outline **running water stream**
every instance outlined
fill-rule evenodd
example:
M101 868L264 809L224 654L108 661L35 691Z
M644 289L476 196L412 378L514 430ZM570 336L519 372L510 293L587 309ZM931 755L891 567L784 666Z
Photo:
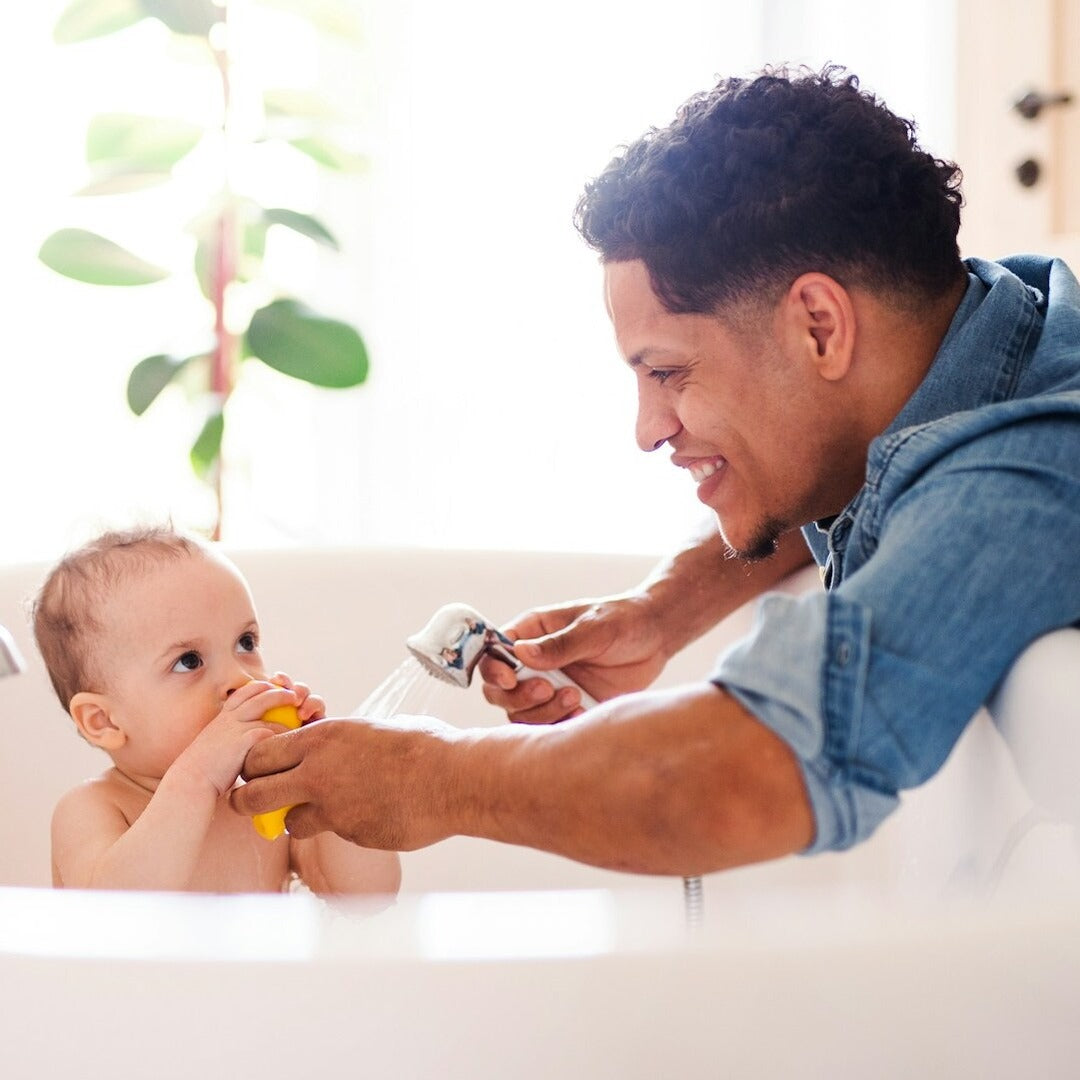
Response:
M352 717L361 717L371 719L387 719L403 713L416 714L427 714L441 687L445 685L429 674L415 657L409 656L384 679L352 713Z

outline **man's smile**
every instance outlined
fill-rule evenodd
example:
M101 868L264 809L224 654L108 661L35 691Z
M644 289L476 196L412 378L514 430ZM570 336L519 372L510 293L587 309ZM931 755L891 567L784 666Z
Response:
M725 458L718 455L706 458L688 458L674 454L671 461L678 467L687 469L695 482L699 484L722 469L727 463Z

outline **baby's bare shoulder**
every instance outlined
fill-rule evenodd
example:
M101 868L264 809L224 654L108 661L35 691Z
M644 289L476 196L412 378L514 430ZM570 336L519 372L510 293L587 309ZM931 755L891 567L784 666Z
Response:
M54 809L53 823L75 815L81 817L88 814L117 814L130 823L148 799L148 795L132 790L131 782L126 780L113 768L101 775L84 781L68 791L59 799Z

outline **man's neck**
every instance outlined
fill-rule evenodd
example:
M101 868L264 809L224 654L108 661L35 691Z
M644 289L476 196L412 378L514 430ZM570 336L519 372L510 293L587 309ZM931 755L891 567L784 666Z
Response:
M866 424L865 434L867 443L885 431L919 387L933 364L967 288L966 274L941 297L915 311L893 308L865 295L862 299L867 318L862 351L868 362L864 375L870 378L867 388L869 407L864 413Z

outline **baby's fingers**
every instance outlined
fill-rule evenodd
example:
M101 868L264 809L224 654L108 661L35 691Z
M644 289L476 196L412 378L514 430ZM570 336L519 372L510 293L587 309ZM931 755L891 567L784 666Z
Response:
M262 719L268 711L283 706L293 706L297 703L294 691L290 688L281 687L266 681L252 681L232 693L226 701L223 712L235 714L236 718L245 721Z
M240 709L257 696L272 691L282 689L267 680L252 680L229 692L223 707L223 711L235 711Z
M320 695L308 693L301 697L299 683L294 689L299 699L298 712L302 723L306 723L311 720L324 718L326 714L326 702Z
M326 702L321 696L312 694L310 688L306 683L294 681L283 672L276 672L271 678L274 683L291 688L295 695L295 702L301 722L305 723L313 719L322 719L326 714Z

